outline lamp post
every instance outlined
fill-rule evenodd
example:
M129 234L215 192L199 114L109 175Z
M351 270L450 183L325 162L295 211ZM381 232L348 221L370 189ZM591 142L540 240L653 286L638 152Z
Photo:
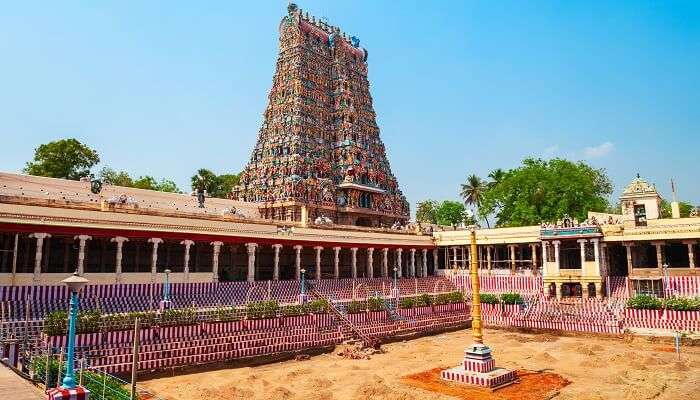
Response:
M164 272L165 276L164 281L163 294L163 298L165 302L169 301L170 293L170 288L169 275L172 271L170 269L166 269Z
M306 304L307 299L306 295L305 280L305 274L306 270L302 268L300 271L300 293L299 300L300 304Z
M664 277L664 285L663 289L664 291L663 296L664 298L668 297L668 292L670 288L669 266L667 262L662 265Z
M397 282L397 278L398 268L394 266L393 271L393 287L391 291L392 293L392 298L393 296L396 300L398 302L400 295L400 294Z
M78 293L82 287L86 285L89 281L85 278L79 276L77 270L73 275L61 281L66 284L70 291L69 326L67 349L66 371L62 383L62 389L74 389L76 385L74 369L75 347L75 339L77 319L78 309Z

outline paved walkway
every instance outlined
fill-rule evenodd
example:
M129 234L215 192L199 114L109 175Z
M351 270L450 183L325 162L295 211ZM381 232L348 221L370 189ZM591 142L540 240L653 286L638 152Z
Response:
M31 400L46 399L47 397L42 391L16 374L7 367L0 363L0 399L25 400Z

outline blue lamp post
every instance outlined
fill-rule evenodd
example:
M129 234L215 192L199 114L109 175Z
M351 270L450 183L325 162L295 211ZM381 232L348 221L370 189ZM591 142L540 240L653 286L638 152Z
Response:
M61 281L68 286L71 295L70 299L69 320L69 327L67 349L66 371L62 383L62 389L74 389L76 386L74 367L75 351L75 339L77 319L78 309L78 291L90 281L78 275L77 271L71 276Z
M398 269L395 267L393 269L394 274L393 275L393 285L395 290L398 290L397 281L397 273Z
M164 271L165 275L165 279L163 289L163 300L168 303L170 295L170 291L169 274L171 271L169 268Z
M301 275L300 283L301 287L300 289L301 291L301 295L304 296L305 294L305 269L301 269L300 271Z

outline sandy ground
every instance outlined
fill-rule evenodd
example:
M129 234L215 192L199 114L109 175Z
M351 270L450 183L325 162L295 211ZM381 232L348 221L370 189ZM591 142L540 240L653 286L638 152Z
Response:
M401 377L440 367L455 366L460 362L465 344L470 343L469 331L460 331L410 341L384 345L385 353L372 356L371 360L350 360L331 354L317 356L305 361L289 361L261 366L216 370L148 380L141 383L165 399L200 400L263 399L278 400L294 399L317 400L343 399L392 400L434 400L455 398L406 385ZM684 347L679 362L671 344L652 343L641 338L631 342L619 339L598 337L560 337L544 334L527 334L497 330L485 330L485 340L492 348L498 365L509 368L553 372L572 382L552 398L557 399L651 399L700 400L700 347Z

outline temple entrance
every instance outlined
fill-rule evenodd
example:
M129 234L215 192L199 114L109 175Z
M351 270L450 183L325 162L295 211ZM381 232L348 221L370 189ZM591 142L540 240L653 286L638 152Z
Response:
M582 288L580 283L563 283L561 288L563 297L582 297Z

